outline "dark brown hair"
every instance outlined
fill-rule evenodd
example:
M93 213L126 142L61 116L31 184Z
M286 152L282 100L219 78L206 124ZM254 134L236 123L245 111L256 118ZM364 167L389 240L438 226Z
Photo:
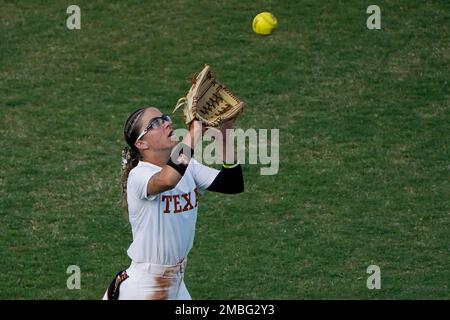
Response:
M125 123L124 128L124 136L127 146L123 149L122 154L122 179L121 179L123 195L123 204L125 211L128 217L127 189L127 182L129 174L132 169L136 167L140 159L140 155L139 151L135 145L136 140L140 133L140 119L146 108L140 108L130 114Z

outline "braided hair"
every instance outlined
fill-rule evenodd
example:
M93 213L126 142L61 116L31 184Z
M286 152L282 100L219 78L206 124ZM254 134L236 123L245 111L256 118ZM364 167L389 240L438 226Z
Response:
M140 119L146 108L140 108L130 114L125 123L124 128L124 137L127 145L122 151L122 176L121 180L123 197L123 206L127 215L128 215L127 190L127 182L130 171L139 163L140 158L140 154L138 148L134 145L136 140L140 133Z

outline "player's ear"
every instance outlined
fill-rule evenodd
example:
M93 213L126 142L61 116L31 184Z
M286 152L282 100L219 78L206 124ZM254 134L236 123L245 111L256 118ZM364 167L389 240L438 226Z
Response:
M137 142L136 140L135 146L140 150L144 150L149 148L148 143L147 141L143 140L138 140Z

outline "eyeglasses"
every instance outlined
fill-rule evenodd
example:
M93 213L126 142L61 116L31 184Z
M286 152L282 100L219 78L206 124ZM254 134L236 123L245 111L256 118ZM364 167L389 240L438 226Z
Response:
M156 129L162 126L164 122L172 123L172 121L169 115L161 115L163 116L156 117L151 119L148 124L146 128L142 131L136 140L137 141L143 137L147 132L153 129Z

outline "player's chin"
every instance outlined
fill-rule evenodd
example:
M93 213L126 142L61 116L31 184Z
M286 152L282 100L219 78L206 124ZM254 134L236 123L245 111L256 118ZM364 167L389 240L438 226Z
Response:
M168 143L170 147L171 148L172 148L178 144L179 142L176 138L172 136L173 137L169 137L169 141Z

